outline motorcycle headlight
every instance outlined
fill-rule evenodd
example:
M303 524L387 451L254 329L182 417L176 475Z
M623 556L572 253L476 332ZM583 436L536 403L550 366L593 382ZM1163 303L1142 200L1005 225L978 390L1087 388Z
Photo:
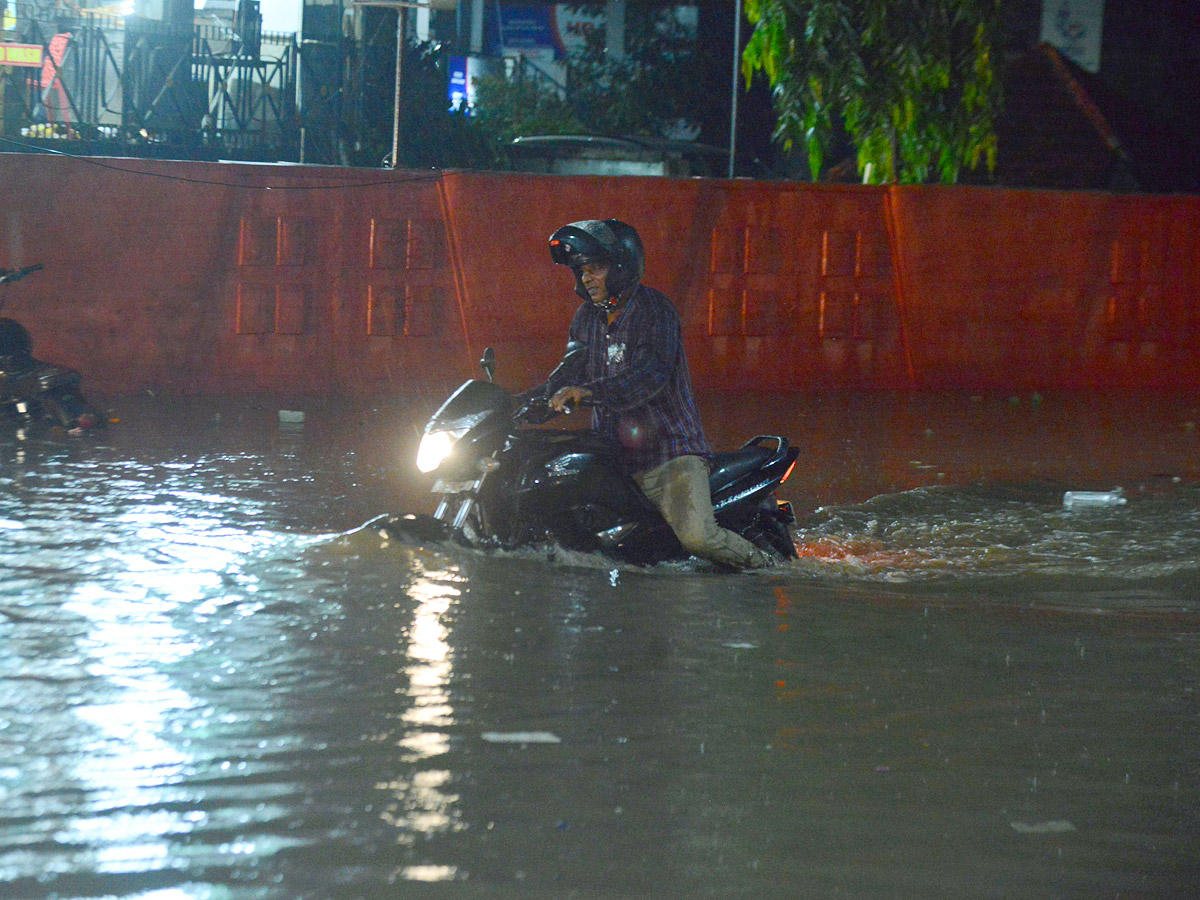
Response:
M449 455L458 441L465 434L466 428L461 430L428 432L422 437L418 450L416 460L417 468L423 473L429 474L439 468Z

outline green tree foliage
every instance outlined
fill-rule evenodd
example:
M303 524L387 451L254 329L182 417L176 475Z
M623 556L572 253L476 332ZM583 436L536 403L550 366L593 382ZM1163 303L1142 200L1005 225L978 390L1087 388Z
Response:
M609 136L662 136L683 119L699 119L716 100L706 88L702 58L691 35L658 5L629 5L627 9L625 54L617 59L605 49L603 29L592 34L586 47L567 61L567 84L556 86L533 73L518 70L506 76L500 74L477 80L475 117L487 133L501 146L520 134L585 134Z
M497 74L476 81L476 101L473 120L487 138L498 145L508 144L516 136L540 134L549 135L586 133L586 128L576 115L571 105L557 92L531 77L518 72L511 79Z
M585 50L568 61L571 104L582 121L595 133L613 136L660 136L668 133L682 120L696 121L709 114L714 103L725 99L714 97L706 82L706 67L713 61L705 59L695 39L669 11L656 4L628 4L626 8L626 43L624 56L616 59L605 49L603 32L593 33Z
M745 0L745 12L754 29L742 57L742 72L748 82L757 71L765 74L772 88L777 117L775 137L789 151L797 145L805 150L814 181L819 177L841 128L856 148L858 169L870 182L957 182L962 169L994 168L996 149L994 122L1002 100L995 59L1000 23L1000 0Z
M630 5L627 9L625 54L617 59L605 51L603 29L598 30L580 53L567 60L567 84L558 85L531 66L510 63L512 70L476 80L476 104L471 114L447 109L449 49L443 46L406 44L403 64L399 166L489 168L507 165L506 149L515 136L541 134L584 134L608 136L661 136L682 119L699 119L724 98L714 97L703 77L706 64L691 35L659 5ZM390 152L394 66L394 18L380 21L363 64L364 96L371 98L358 119L350 162L360 165L376 165Z
M449 70L449 52L444 48L427 44L408 46L403 71L404 85L401 112L400 142L398 166L424 168L428 167L461 168L485 167L495 161L494 152L478 126L463 111L450 111L448 102Z
M399 152L396 166L402 168L486 168L496 164L497 158L493 144L472 119L463 112L449 110L449 49L435 45L407 43L404 48L400 105ZM376 166L389 157L392 149L395 75L393 46L382 41L365 47L361 62L363 107L346 113L345 129L354 138L342 148L346 161L353 165ZM379 29L384 38L394 34L394 25Z

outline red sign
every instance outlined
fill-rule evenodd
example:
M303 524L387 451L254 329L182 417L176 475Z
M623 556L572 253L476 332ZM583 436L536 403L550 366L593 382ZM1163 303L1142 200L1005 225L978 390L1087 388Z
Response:
M41 67L43 62L43 49L41 45L34 44L0 43L0 66L33 67Z

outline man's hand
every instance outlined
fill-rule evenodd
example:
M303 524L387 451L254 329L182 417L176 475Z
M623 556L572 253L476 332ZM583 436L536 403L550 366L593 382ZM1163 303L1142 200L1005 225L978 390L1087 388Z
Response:
M566 386L555 393L548 402L550 407L560 413L571 413L571 407L592 396L592 392L585 388L577 386Z

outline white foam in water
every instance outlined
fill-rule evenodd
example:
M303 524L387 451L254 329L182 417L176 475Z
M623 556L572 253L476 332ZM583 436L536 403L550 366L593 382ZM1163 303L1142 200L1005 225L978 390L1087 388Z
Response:
M1047 489L1033 484L923 488L874 498L854 506L822 508L798 521L799 569L824 580L859 581L896 585L940 582L952 592L979 592L984 582L997 587L1004 599L1029 598L1028 579L1038 579L1037 598L1060 605L1139 609L1196 609L1193 585L1200 557L1200 493L1190 487L1171 485L1154 492L1141 491L1131 503L1122 488L1088 492Z

